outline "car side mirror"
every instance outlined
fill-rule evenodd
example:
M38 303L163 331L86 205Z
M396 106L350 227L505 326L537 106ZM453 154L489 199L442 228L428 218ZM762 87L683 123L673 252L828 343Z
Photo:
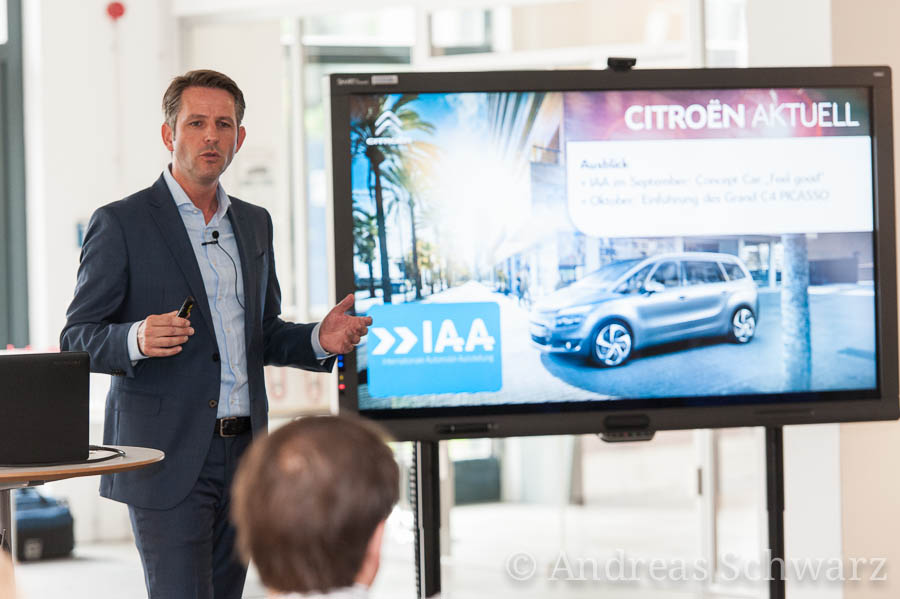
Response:
M665 286L657 281L647 281L644 286L645 292L649 294L665 291Z

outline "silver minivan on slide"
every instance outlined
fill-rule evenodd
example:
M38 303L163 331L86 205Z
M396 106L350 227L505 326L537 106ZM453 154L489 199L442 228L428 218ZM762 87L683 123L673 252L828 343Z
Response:
M737 343L747 343L754 337L758 316L758 290L747 268L737 256L722 253L700 252L681 252L613 262L591 273L579 280L542 298L532 309L529 329L532 340L542 351L581 354L600 365L609 367L621 365L638 349L660 344L705 337L727 337Z

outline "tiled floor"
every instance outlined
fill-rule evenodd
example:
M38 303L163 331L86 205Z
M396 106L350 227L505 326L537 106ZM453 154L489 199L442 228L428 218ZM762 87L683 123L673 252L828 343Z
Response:
M551 581L549 575L562 550L572 557L608 555L614 547L621 547L631 555L649 555L664 559L695 554L693 515L689 508L640 509L641 518L635 518L635 508L591 508L491 504L454 508L450 554L442 559L443 599L472 599L490 597L576 599L601 596L613 599L718 599L759 596L739 592L709 593L693 585L641 582L612 584L593 581ZM139 557L132 543L79 544L71 558L17 564L21 599L139 599L146 596ZM374 599L416 596L412 544L408 515L393 517L386 535L381 569L372 594ZM539 566L533 579L518 583L508 574L509 557L521 553L533 556ZM245 588L244 599L260 599L266 595L257 575L251 568Z

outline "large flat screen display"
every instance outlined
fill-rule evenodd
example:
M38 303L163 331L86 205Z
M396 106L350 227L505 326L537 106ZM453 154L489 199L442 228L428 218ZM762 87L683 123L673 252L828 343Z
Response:
M679 428L890 418L897 416L896 293L889 70L885 68L462 74L333 75L332 111L336 277L338 294L354 291L357 311L375 319L367 339L341 363L341 407L384 421L401 438Z

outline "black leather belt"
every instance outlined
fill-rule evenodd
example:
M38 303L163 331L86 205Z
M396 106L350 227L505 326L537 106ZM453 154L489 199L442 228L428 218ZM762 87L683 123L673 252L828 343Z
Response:
M247 432L251 430L251 417L226 417L215 420L215 434L221 437L234 437Z

